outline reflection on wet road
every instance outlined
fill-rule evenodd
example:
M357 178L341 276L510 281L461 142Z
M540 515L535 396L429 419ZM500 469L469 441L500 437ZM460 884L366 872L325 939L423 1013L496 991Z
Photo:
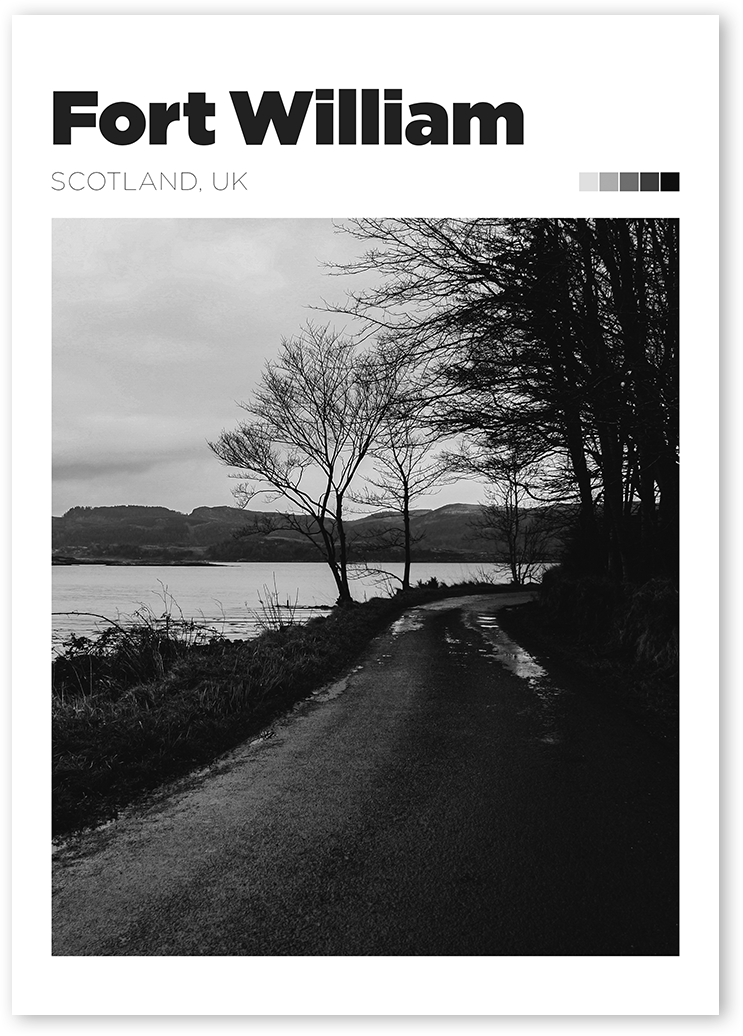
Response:
M544 744L557 744L563 739L557 727L556 709L560 698L569 693L552 680L545 669L527 651L508 636L498 623L496 614L480 611L465 613L465 622L472 628L478 629L489 647L492 659L520 679L525 681L533 693L537 714L543 727L538 736Z

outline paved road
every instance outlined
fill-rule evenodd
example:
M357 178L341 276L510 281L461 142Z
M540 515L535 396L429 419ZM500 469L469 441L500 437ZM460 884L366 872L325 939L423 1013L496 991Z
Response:
M53 953L65 955L656 955L677 954L677 765L671 748L650 738L618 709L585 689L560 686L497 628L497 609L518 599L512 596L456 599L412 610L372 644L362 663L347 679L303 705L262 739L245 746L208 772L181 782L116 823L65 847L55 855Z

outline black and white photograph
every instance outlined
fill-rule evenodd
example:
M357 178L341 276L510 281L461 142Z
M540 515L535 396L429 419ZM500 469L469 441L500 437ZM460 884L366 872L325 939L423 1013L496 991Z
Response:
M55 218L51 221L53 452L52 551L52 954L57 957L602 957L676 957L680 950L679 883L679 271L684 221L669 217L483 217L191 218Z
M17 14L12 25L12 625L12 1010L19 1016L163 1017L344 1018L510 1018L711 1016L720 1014L720 957L730 925L720 850L724 774L718 661L719 601L720 210L720 103L719 14L523 11L337 8L185 13L168 2L156 13Z

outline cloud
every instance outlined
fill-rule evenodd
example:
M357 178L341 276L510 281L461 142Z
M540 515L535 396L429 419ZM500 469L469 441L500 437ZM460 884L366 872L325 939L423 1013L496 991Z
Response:
M148 457L91 458L87 459L53 460L53 476L57 484L72 481L78 482L82 480L97 479L103 476L110 477L121 473L134 474L146 472L163 462L165 458L152 456Z
M194 500L193 505L231 501L229 479L205 444L240 417L234 402L248 398L268 357L275 355L282 338L297 333L323 297L342 299L346 285L325 275L321 262L349 260L359 244L336 233L331 220L169 219L66 219L53 221L53 403L55 507L100 503L143 502L177 506L173 501Z

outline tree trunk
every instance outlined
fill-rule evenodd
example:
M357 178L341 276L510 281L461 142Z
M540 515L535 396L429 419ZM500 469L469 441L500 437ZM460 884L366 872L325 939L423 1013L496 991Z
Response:
M410 500L407 485L403 491L403 508L404 546L404 569L402 583L402 588L403 592L410 590L411 552Z
M350 604L352 600L348 579L347 543L343 517L343 500L339 498L337 502L336 513L336 530L338 541L338 572L336 579L339 591L338 604Z

